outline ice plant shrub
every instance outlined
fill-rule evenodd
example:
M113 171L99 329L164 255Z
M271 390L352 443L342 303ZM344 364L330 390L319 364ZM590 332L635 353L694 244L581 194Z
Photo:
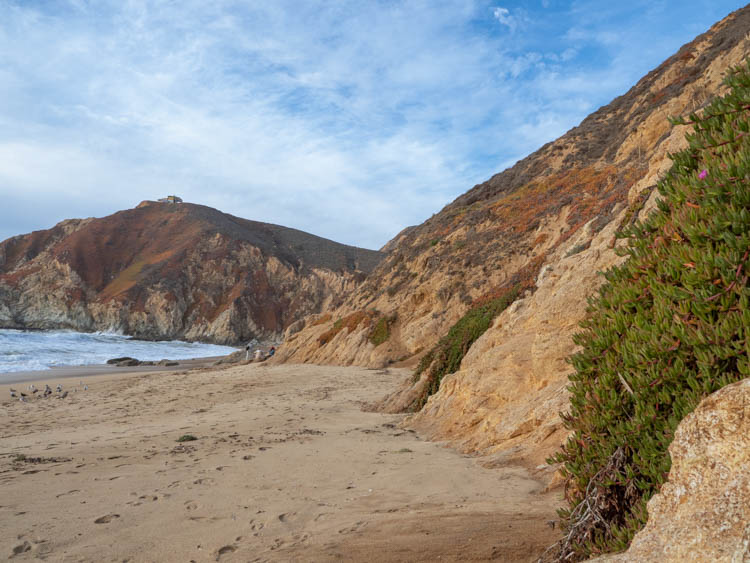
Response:
M568 507L561 511L566 535L555 548L558 560L580 560L594 554L625 549L647 518L646 503L667 478L671 463L667 450L679 422L707 395L730 383L750 376L750 182L750 62L729 71L724 83L731 88L725 97L714 100L702 114L675 122L693 124L693 132L686 136L690 147L672 156L673 166L658 186L662 199L648 219L625 228L627 262L606 272L606 283L590 302L589 315L575 341L584 348L571 359L576 372L570 377L571 407L563 421L573 434L552 461L564 463Z

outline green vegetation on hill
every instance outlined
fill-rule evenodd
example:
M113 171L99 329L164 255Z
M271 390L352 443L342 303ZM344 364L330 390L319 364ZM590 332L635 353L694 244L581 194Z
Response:
M369 327L368 336L368 340L375 346L385 343L390 337L391 333L391 329L397 319L397 314L387 315L383 315L376 310L368 311L357 311L345 317L337 319L330 328L318 337L318 344L323 347L330 342L338 333L345 329L350 333L354 332L359 326ZM327 314L314 322L310 326L315 326L329 322L331 319L331 314Z
M620 236L628 238L626 263L607 272L607 282L590 302L589 316L575 342L584 348L571 359L576 371L571 377L571 410L563 419L573 433L561 451L551 461L565 464L567 509L561 510L566 535L557 547L558 560L577 561L594 554L625 549L647 518L646 503L666 479L672 462L667 450L679 422L709 393L750 375L750 136L750 62L729 72L724 82L732 89L725 97L713 101L702 114L674 122L693 124L693 133L686 136L690 147L672 156L673 166L658 187L663 198L648 219L625 228Z
M452 326L447 335L440 339L433 349L423 356L413 376L416 382L424 371L428 370L428 382L424 391L413 405L414 411L422 408L430 395L436 393L444 376L458 371L462 360L472 345L491 325L494 318L507 308L517 297L520 291L520 283L496 296L478 303L468 311Z
M394 314L389 316L381 316L372 326L368 338L375 347L386 342L390 338L392 325L396 322L397 316Z

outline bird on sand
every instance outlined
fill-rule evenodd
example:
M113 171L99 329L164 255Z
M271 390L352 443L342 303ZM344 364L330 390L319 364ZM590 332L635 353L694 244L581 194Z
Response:
M39 390L36 388L35 388L32 390L32 394L36 394Z
M11 388L10 393L11 398L15 398L16 396L16 392L13 388L12 390Z
M62 385L60 384L58 384L56 388L56 390L58 393L62 391Z
M21 397L26 397L27 395L26 393L22 392L20 392Z
M84 388L84 390L88 390L88 385L85 385Z
M68 395L68 391L63 392L60 398L65 399Z

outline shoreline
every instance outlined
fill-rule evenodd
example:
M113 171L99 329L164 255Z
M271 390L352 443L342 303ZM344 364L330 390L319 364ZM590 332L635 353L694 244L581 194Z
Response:
M212 367L221 368L214 363L227 356L210 356L212 357L195 358L180 360L174 360L178 365L166 366L153 365L141 366L119 366L104 364L95 364L76 366L58 366L43 370L35 370L11 372L0 372L0 390L9 385L61 379L84 378L100 376L138 374L142 375L150 373L165 372L180 370ZM226 364L230 366L234 364Z

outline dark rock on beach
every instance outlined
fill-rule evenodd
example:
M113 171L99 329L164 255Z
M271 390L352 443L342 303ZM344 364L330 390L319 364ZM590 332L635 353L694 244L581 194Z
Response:
M177 361L163 360L157 363L152 361L141 361L135 358L129 357L112 358L106 362L109 365L114 365L120 367L143 366L152 366L156 365L165 366L179 365Z

